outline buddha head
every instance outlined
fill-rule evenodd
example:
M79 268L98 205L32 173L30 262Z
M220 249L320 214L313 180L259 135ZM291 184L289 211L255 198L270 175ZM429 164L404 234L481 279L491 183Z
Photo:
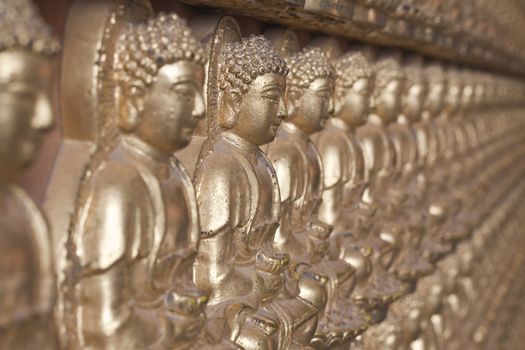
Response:
M424 74L422 65L417 61L407 61L404 66L405 78L403 102L403 116L411 122L417 122L421 118L427 93L427 87L428 83Z
M372 97L373 105L373 111L381 120L385 125L394 122L397 118L401 111L401 100L404 77L398 59L393 55L386 55L379 58L374 65L375 73L375 80L374 89Z
M487 79L485 75L479 72L474 75L474 80L473 82L474 86L474 90L473 105L475 108L479 108L483 106L487 102L485 99L486 93Z
M220 57L218 79L220 83L218 113L216 120L209 120L210 132L212 137L224 131L228 131L233 133L250 143L258 146L266 144L272 141L282 120L287 114L284 98L288 69L284 60L278 55L270 42L262 36L251 36L240 41L226 45Z
M0 5L0 135L0 181L11 181L33 161L36 155L43 132L51 127L53 122L51 99L52 80L54 67L53 58L59 49L59 44L51 35L50 30L39 15L33 4L28 0L1 0Z
M333 91L335 75L334 70L324 53L318 48L306 48L301 51L294 54L286 61L290 71L287 77L286 98L286 104L288 113L288 117L287 121L295 125L306 134L310 135L323 129L326 122L333 112Z
M448 116L454 116L459 110L461 106L462 98L463 85L459 70L454 67L450 67L445 71L447 83L447 88L445 96L444 105L445 111Z
M354 50L348 52L336 61L335 65L336 73L335 98L335 116L355 128L365 124L370 111L370 101L374 83L374 78L373 69L368 59L362 51Z
M444 70L440 63L431 63L426 66L424 72L426 76L428 83L428 87L427 96L425 102L425 109L431 118L434 118L440 115L443 110L444 106L444 102L445 94L447 87L447 82Z
M469 70L465 69L460 71L460 75L462 82L463 87L461 95L460 106L461 111L467 111L473 107L475 96L475 80L474 73Z
M134 135L159 152L169 155L188 144L199 119L204 117L204 102L202 94L204 75L205 54L202 45L195 40L184 20L173 14L160 14L144 23L129 24L119 38L117 50L118 57L119 107L117 124L122 133Z

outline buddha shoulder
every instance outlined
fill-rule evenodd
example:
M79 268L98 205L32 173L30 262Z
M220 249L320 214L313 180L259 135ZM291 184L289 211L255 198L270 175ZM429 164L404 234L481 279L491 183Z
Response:
M134 247L139 247L143 233L150 231L154 224L154 208L149 191L140 173L130 165L116 162L109 162L98 168L87 181L86 188L86 197L81 209L79 226L76 235L77 254L82 265L87 268L96 270L109 268L125 256L132 257L138 253Z
M99 193L104 194L104 196L111 195L118 196L114 199L129 200L146 190L146 185L140 171L130 164L112 161L113 162L107 162L97 168L88 181L88 188L92 194Z
M244 172L243 168L239 160L241 156L235 154L228 149L224 149L221 147L214 147L204 158L201 163L197 166L196 170L195 179L196 185L205 179L208 181L213 178L213 181L230 181L239 177L240 173L238 172Z

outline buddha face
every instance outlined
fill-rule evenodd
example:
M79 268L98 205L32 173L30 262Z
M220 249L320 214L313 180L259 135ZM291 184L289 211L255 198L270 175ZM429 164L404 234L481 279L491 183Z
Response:
M291 106L289 109L290 116L289 117L290 121L306 134L310 135L323 129L329 117L333 114L334 108L332 83L331 79L324 77L318 77L310 84L308 88L295 90L291 93L287 92L287 100Z
M52 69L51 59L47 57L24 50L10 50L0 53L0 176L9 179L15 176L28 166L35 158L40 142L42 133L52 125L53 121L50 97Z
M431 116L438 116L442 112L445 94L445 87L443 83L430 83L428 87L428 92L425 103L425 107Z
M376 96L375 101L375 112L381 119L385 123L390 123L395 121L400 112L401 104L401 85L402 85L400 80L395 79L388 82L379 92Z
M372 82L370 78L360 78L355 81L351 87L344 89L339 96L336 102L336 116L344 121L351 126L356 127L363 125L366 121L370 111L370 101L372 89Z
M473 86L469 85L465 85L462 91L461 99L460 104L462 110L465 110L470 108L472 104L473 100L475 96L474 95L475 92Z
M198 120L204 117L205 108L202 93L202 89L204 78L204 70L202 66L193 62L185 61L179 61L166 65L159 69L157 76L147 91L135 86L138 91L131 91L133 104L140 104L141 113L133 128L136 135L154 148L164 153L169 154L186 146L190 141Z
M404 96L403 103L403 114L409 121L414 122L418 121L421 117L425 97L426 93L426 89L424 84L413 84L408 87Z
M285 77L275 73L267 73L257 77L250 85L248 91L244 94L234 91L225 93L221 114L219 119L222 127L231 131L245 140L258 146L266 144L270 142L274 139L281 120L287 116L286 108L283 96L286 85Z
M481 83L475 85L474 92L473 102L475 106L479 106L483 104L484 103L485 89L485 85L484 85Z

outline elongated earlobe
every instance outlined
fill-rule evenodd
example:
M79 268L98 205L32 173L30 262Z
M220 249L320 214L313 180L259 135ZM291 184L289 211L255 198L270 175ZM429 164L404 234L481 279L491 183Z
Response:
M286 109L287 107L288 116L293 116L295 113L297 108L297 104L300 98L300 93L297 89L292 87L292 88L288 89L285 95Z
M136 85L131 85L124 89L120 104L119 111L119 127L126 131L131 131L135 129L139 122L143 109L145 90L142 86Z
M333 102L334 104L334 115L338 115L341 110L342 110L343 104L343 96L342 92L336 90L334 94Z
M242 102L242 94L236 91L232 91L223 95L223 101L221 105L219 116L219 122L222 127L226 129L230 129L233 128L236 122L238 113L239 113Z

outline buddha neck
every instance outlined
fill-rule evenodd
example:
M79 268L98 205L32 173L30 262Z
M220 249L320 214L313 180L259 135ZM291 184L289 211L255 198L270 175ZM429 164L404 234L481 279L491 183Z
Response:
M405 115L401 114L396 120L398 124L406 126L409 126L411 123L407 117Z
M225 131L221 133L221 135L225 140L243 152L249 155L256 156L257 152L259 149L256 145L247 141L238 135L230 131Z
M373 113L369 115L368 119L368 123L371 125L382 127L385 127L385 124L383 120L376 114Z
M337 117L332 117L329 122L332 126L338 129L342 130L346 132L353 132L355 131L353 127L342 119Z
M432 113L426 110L422 112L422 116L420 121L424 123L428 123L432 121L433 118Z
M128 135L123 135L122 142L125 148L134 154L147 161L152 161L159 164L167 164L171 155L160 151L138 137L134 135L130 134Z
M281 124L281 128L286 132L294 136L305 143L309 141L309 135L305 134L302 130L292 123L288 122L282 122Z

